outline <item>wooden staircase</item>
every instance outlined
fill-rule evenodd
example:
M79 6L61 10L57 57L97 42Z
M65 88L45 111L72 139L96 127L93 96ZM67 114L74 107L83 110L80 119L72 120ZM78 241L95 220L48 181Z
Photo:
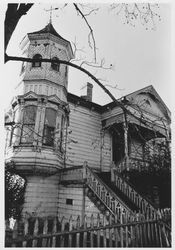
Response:
M83 175L87 187L86 190L86 194L90 199L98 208L100 212L108 216L110 215L117 216L117 218L121 218L121 214L130 215L136 213L140 213L151 218L155 217L157 213L157 209L148 199L144 197L135 190L133 186L120 175L117 171L113 171L112 175L111 177L111 172L99 172L101 173L96 172L90 168L86 165L84 165Z

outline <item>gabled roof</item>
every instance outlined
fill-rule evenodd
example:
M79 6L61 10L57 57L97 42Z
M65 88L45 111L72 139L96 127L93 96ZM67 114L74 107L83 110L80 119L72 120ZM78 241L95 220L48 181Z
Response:
M120 98L116 100L120 102L124 99L128 100L129 99L133 98L137 95L141 94L145 94L149 95L152 99L158 103L162 109L163 112L169 121L171 115L170 111L159 95L156 91L152 85L150 85L146 87L131 93L121 98ZM112 109L118 105L114 102L111 102L107 104L103 105L100 105L92 102L86 101L82 98L77 96L70 93L68 93L68 101L71 102L78 102L80 106L81 105L86 107L92 109L92 107L99 112L102 113L108 110L109 108Z
M168 108L153 86L151 85L148 86L133 92L119 99L116 100L121 101L124 99L129 99L134 98L134 96L141 94L146 94L150 96L154 101L158 102L160 106L161 106L164 113L166 114L167 118L170 118L171 114L170 110ZM112 108L117 105L113 102L110 102L112 103L109 103L103 106L104 109L108 107L108 108Z

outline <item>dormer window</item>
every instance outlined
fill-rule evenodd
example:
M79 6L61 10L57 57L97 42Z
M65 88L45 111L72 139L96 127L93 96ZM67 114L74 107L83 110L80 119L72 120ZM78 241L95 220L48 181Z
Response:
M54 57L52 58L53 62L51 64L51 68L54 70L59 72L60 68L60 63L57 61L60 60L56 57Z
M33 59L38 60L38 61L32 62L32 67L41 67L41 61L40 61L42 58L43 57L39 54L35 54L33 57Z

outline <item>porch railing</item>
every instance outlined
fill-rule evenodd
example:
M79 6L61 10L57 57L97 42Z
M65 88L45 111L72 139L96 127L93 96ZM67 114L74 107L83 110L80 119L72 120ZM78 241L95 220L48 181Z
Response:
M130 171L131 170L136 170L140 171L149 170L150 161L137 158L131 157L129 157L128 162ZM116 166L118 172L122 172L122 171L126 170L126 159L122 159Z

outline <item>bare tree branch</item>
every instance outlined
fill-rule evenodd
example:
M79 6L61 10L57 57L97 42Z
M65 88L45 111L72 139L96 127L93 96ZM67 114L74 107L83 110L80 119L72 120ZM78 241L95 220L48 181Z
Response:
M135 119L140 121L140 123L147 125L147 123L145 120L141 119L134 114L129 110L127 109L123 103L117 100L116 99L113 95L98 79L92 74L87 70L77 65L67 61L63 60L55 59L56 60L50 59L39 59L41 60L36 59L20 57L8 56L6 53L5 55L5 62L12 61L18 61L35 62L39 62L37 61L44 62L50 62L50 63L54 61L61 63L59 64L64 64L70 66L79 70L87 75L102 88L105 92L114 102L115 103L125 112L135 118Z
M88 40L90 48L92 48L92 47L91 43L90 38L92 38L93 43L94 59L95 63L97 58L96 55L96 44L94 36L93 30L90 25L86 17L80 9L77 4L74 3L74 6L78 13L79 13L86 23L90 31L89 35L88 36Z
M30 4L18 4L10 3L12 4L8 4L8 7L6 12L5 23L5 51L6 51L8 44L13 33L21 17L27 13L32 6L33 4L34 3Z

